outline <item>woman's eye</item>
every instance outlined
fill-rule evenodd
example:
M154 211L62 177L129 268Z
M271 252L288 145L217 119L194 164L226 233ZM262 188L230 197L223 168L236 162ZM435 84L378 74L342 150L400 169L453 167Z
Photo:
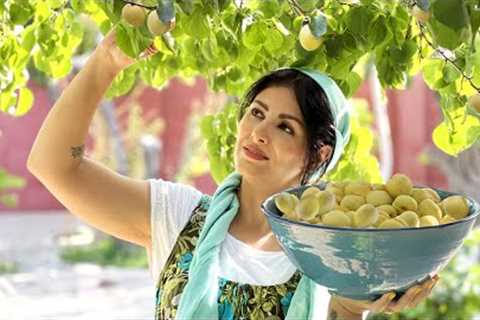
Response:
M289 134L293 135L294 133L293 129L289 127L289 126L284 123L281 123L279 127L284 131Z
M263 114L262 113L258 108L252 108L250 113L254 116L257 117L262 117Z

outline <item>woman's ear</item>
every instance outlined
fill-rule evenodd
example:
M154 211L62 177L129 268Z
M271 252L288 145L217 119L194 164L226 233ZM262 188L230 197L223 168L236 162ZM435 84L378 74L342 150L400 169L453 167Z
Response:
M323 163L330 158L333 152L333 150L332 146L323 144L320 148L319 153L321 161L321 163Z

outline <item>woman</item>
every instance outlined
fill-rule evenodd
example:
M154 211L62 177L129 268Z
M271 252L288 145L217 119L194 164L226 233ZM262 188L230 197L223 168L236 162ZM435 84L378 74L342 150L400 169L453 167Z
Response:
M279 70L259 80L246 95L242 108L235 148L235 173L228 177L211 198L190 187L161 180L139 180L122 176L83 156L85 138L95 110L117 73L135 61L122 53L115 44L115 36L112 31L98 46L84 67L64 91L46 118L33 145L27 164L30 171L72 212L88 223L103 231L147 248L151 271L157 285L156 318L169 319L261 318L278 319L332 318L360 319L363 311L392 312L416 305L427 296L436 282L435 278L409 290L396 302L392 302L395 294L387 294L373 302L352 300L336 296L331 298L325 290L300 274L283 253L260 209L260 203L273 193L317 178L334 166L348 137L348 115L345 111L344 97L333 82L325 76L313 71L294 69ZM141 56L151 55L156 51L149 47Z

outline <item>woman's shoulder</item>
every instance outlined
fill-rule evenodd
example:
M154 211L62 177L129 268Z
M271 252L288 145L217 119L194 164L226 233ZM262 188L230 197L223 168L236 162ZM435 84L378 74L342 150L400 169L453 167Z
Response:
M179 182L168 181L161 178L153 178L148 180L153 190L157 194L165 194L169 195L173 194L175 195L190 196L194 196L198 198L202 197L202 192L193 186Z
M181 183L168 181L161 179L149 179L151 187L151 207L152 225L160 228L159 233L167 232L175 237L184 228L194 212L205 209L208 210L209 196L204 194L194 187Z

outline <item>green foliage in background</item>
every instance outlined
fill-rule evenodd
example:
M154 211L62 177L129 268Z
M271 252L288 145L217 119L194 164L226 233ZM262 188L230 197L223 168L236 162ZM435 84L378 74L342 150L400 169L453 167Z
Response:
M8 274L15 273L18 271L18 267L17 263L8 261L0 261L0 275L4 274Z
M234 147L236 139L238 116L239 118L239 111L236 103L232 102L226 104L224 108L221 111L214 115L208 115L201 119L200 125L201 133L206 142L208 158L210 165L210 172L215 181L219 183L230 173L234 171Z
M100 240L88 245L78 246L68 246L61 249L60 256L63 261L71 263L88 262L104 266L107 265L122 267L141 268L146 268L148 265L147 255L144 249L113 237L107 237L107 238Z
M461 320L472 319L480 314L480 264L477 263L480 258L480 229L476 229L470 233L459 253L455 257L440 274L440 279L429 298L414 309L409 310L389 316L381 314L368 317L369 320L443 320Z
M23 178L9 174L4 169L0 168L0 203L5 206L12 208L17 206L18 202L18 195L11 192L10 193L10 189L21 189L27 184Z

